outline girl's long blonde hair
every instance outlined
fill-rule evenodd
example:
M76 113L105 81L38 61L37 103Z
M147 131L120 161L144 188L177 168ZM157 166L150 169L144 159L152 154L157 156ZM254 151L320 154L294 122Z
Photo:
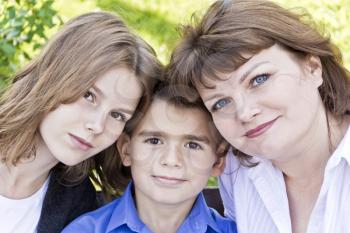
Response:
M34 60L15 76L11 85L2 96L0 102L0 158L2 163L16 165L24 158L35 155L35 146L38 135L38 128L45 115L56 108L61 104L74 102L86 92L104 72L119 66L126 66L133 71L143 85L145 96L149 96L158 76L161 71L161 67L157 60L153 49L139 37L131 33L120 19L111 13L101 12L83 14L71 20L52 38L41 52ZM118 178L114 177L115 161L115 154L114 145L100 154L73 167L69 167L62 164L58 165L65 175L66 180L74 182L78 181L90 174L95 181L100 184L104 191L115 193L118 183Z

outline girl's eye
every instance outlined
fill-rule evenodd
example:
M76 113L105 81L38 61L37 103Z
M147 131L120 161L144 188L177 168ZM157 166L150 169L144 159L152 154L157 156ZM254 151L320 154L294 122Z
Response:
M258 86L262 84L268 80L269 79L269 75L265 74L263 74L261 75L256 76L251 80L251 84L253 87Z
M90 91L86 91L83 97L88 101L94 103L96 98L95 94L94 93Z
M126 116L123 114L119 112L111 112L111 116L115 119L119 121L125 122L126 120Z
M188 149L199 150L203 148L197 143L193 142L192 142L190 142L186 144L185 147L190 148Z
M146 140L145 141L145 142L153 145L157 145L162 144L161 140L157 138L150 138Z
M232 101L228 100L230 99L221 99L216 102L214 104L212 108L212 112L213 110L214 112L223 108Z

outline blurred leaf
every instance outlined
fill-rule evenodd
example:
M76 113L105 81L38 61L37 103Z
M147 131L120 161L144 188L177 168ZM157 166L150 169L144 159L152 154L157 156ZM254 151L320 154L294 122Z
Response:
M0 46L1 50L6 54L4 55L10 56L14 54L15 54L16 50L13 46L5 42L1 43Z
M19 1L21 0L12 1L0 0L0 38L3 38L0 42L0 88L3 83L3 79L12 75L16 70L20 64L29 60L34 51L42 47L42 45L47 40L46 31L58 25L62 24L61 18L57 15L57 11L52 8L53 0L33 0Z

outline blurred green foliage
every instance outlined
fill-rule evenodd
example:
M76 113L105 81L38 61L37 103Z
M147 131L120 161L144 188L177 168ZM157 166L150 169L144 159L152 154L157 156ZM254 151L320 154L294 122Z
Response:
M313 21L316 25L316 28L325 35L330 37L332 42L336 44L341 50L343 55L343 60L346 67L350 69L350 4L350 0L316 0L318 1L310 0L299 1L295 0L274 0L282 5L295 11L306 10L312 17Z
M26 62L26 58L31 56L42 43L45 35L51 36L59 27L53 27L55 22L59 22L61 18L65 21L75 16L89 11L102 10L113 12L118 14L125 20L129 27L139 34L154 47L160 59L164 64L167 62L172 49L178 39L179 35L176 28L181 23L186 23L190 22L192 13L197 12L200 16L214 0L114 0L23 0L19 1L9 0L0 0L0 23L1 37L6 39L2 41L1 52L0 75L11 73ZM308 11L318 24L319 29L327 35L331 35L332 40L340 47L343 52L345 64L349 69L350 65L350 27L348 27L350 20L350 0L306 0L302 1L292 0L273 0L288 8L302 7ZM13 18L14 11L17 19L24 27L18 26L21 32L11 32L12 41L8 42L3 31L8 31L10 18ZM35 21L35 30L33 34L29 33L30 23ZM45 28L55 28L50 30L45 30ZM33 38L31 42L29 38ZM25 44L21 43L25 40Z
M96 6L101 9L114 12L121 16L131 28L132 28L154 47L157 52L159 58L164 64L168 61L171 51L179 37L179 34L177 30L178 23L189 23L192 12L204 10L209 6L212 1L195 0L191 1L179 0L166 1L162 0L96 0Z
M45 32L46 28L50 28L55 26L56 22L61 22L56 10L52 8L53 1L31 0L18 0L14 1L10 0L0 0L0 82L0 87L6 86L7 78L16 71L21 64L28 61L31 57L32 52L40 48L47 39Z

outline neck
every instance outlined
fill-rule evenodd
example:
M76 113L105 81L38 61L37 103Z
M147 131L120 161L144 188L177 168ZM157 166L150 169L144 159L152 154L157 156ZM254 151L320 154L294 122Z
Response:
M44 143L41 140L36 146L36 156L26 160L20 160L20 162L14 166L15 165L10 165L0 164L0 195L13 199L22 199L30 196L40 189L40 188L48 177L50 171L58 162L52 155Z
M143 199L142 202L137 200L136 196L137 209L140 219L150 228L152 232L157 233L161 233L165 232L170 233L176 233L178 229L185 219L191 210L195 199L190 200L182 203L170 204L166 204L151 202L153 201Z
M344 136L349 124L349 118L340 121L334 118L329 114L328 120L329 124L329 132L327 125L327 120L325 116L321 117L315 125L309 132L306 139L301 139L297 146L296 146L289 151L293 152L287 157L292 159L288 159L284 161L273 161L274 165L278 167L283 173L286 180L287 181L295 182L302 186L306 187L313 183L315 184L322 184L325 168L330 157Z

